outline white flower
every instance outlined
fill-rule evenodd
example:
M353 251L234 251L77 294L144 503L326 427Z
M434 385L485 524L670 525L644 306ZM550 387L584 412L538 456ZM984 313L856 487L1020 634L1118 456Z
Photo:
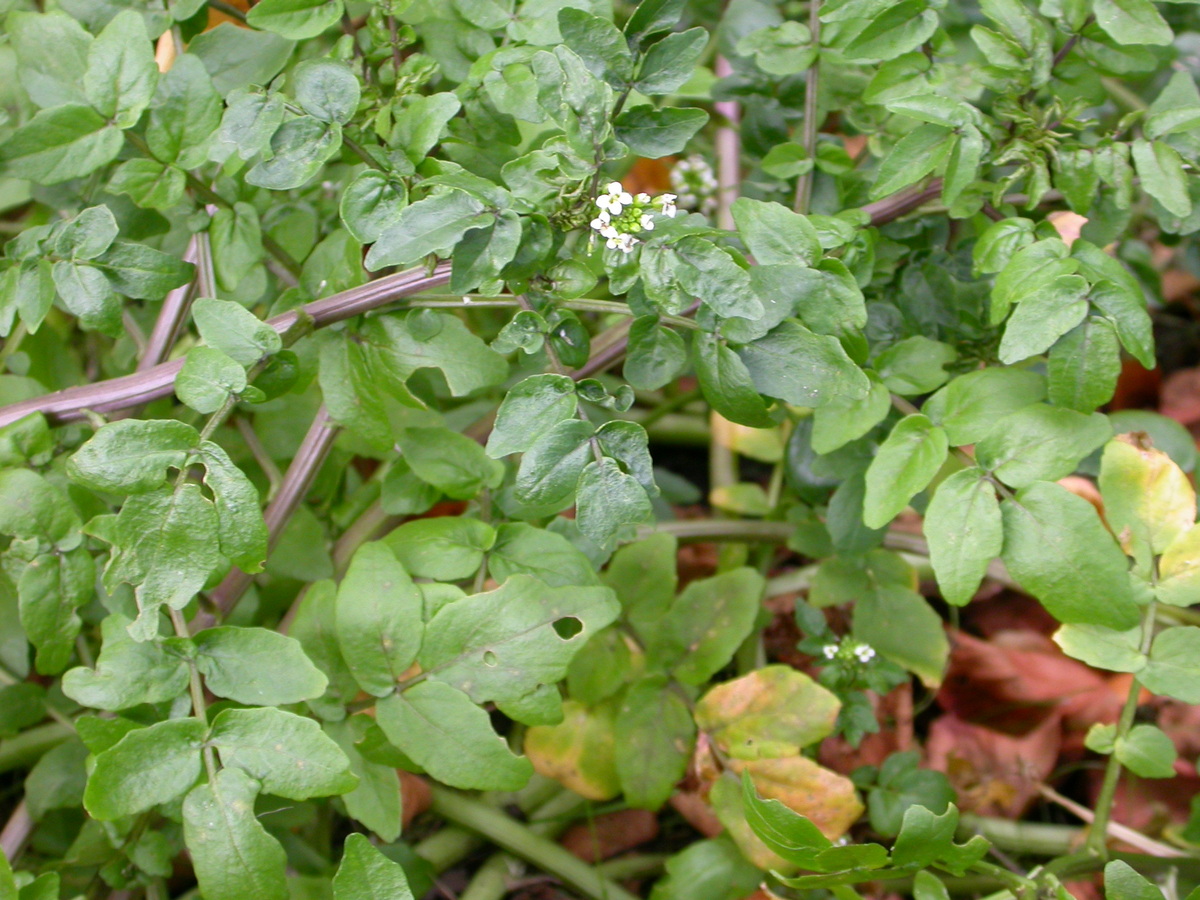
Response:
M619 233L608 238L606 245L609 249L616 249L620 250L624 253L630 253L634 245L639 242L633 235L626 233Z
M601 232L610 224L611 220L609 213L605 212L601 212L597 217L591 221L590 226L593 230Z
M873 648L865 644L861 644L854 649L854 654L861 663L868 663L874 658L875 652Z
M599 229L599 233L606 238L616 238L620 232L612 225L609 225Z
M822 649L824 656L829 659L833 659L836 657L839 648L837 643L832 643L824 646Z
M633 199L632 195L625 191L621 183L614 181L607 186L607 194L610 199L610 203L615 202L625 206L632 205Z
M652 216L648 214L643 214L640 219L640 225L642 229L648 231L654 229L654 222Z
M648 204L652 201L648 194L643 192L638 194L636 198L638 203L643 205Z
M663 214L669 217L674 217L677 211L676 202L677 198L676 194L670 193L665 193L659 196L660 207Z

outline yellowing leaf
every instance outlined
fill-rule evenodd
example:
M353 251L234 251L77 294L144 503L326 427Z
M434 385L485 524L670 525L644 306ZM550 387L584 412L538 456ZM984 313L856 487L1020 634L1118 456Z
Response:
M1162 554L1159 564L1160 579L1155 589L1158 600L1173 606L1187 607L1200 601L1200 526L1194 526L1176 537Z
M735 758L749 760L797 755L801 749L822 739L832 732L841 704L833 694L806 675L787 666L771 665L713 688L696 705L695 716L698 727L707 732L725 754Z
M1128 552L1131 539L1123 534L1127 528L1135 535L1144 535L1154 553L1161 553L1182 533L1191 528L1196 519L1196 495L1187 477L1166 453L1151 447L1146 436L1131 432L1110 441L1104 449L1099 482L1109 526Z
M614 723L615 709L611 704L605 703L590 709L573 700L563 702L564 720L556 726L532 726L526 733L524 744L525 754L539 774L557 781L585 798L600 801L611 799L621 793L615 759Z

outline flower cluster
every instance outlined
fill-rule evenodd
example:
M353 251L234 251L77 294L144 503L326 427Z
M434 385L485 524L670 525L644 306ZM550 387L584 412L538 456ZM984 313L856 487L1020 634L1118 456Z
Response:
M654 229L654 212L673 218L677 211L675 194L664 194L652 199L647 193L640 193L635 196L625 191L620 182L612 182L607 187L606 192L597 197L594 202L599 211L590 224L591 228L606 240L606 246L610 249L618 249L628 254L639 241L636 234Z
M867 644L850 639L846 639L839 643L833 642L825 645L822 649L823 655L830 660L838 659L847 662L856 661L861 664L868 664L875 656L875 650Z
M696 210L707 215L716 210L718 182L711 166L704 158L698 155L692 155L678 162L672 169L669 176L672 188L678 196L678 204L683 208Z

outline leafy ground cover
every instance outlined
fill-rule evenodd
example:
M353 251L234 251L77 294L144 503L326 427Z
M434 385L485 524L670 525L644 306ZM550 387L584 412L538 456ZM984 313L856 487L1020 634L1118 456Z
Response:
M1022 0L641 0L257 0L0 0L0 821L0 900L373 898L683 900L1199 897L1200 538L1195 494L1200 200L1200 15L1190 1Z

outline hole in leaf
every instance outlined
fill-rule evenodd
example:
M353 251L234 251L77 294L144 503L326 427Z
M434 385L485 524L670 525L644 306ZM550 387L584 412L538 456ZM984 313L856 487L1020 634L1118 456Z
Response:
M553 628L558 635L566 641L572 638L583 630L583 624L577 617L564 617L557 620L553 623Z
M490 667L495 667L498 663L498 658L493 651L487 650L483 655L483 660L484 664Z

